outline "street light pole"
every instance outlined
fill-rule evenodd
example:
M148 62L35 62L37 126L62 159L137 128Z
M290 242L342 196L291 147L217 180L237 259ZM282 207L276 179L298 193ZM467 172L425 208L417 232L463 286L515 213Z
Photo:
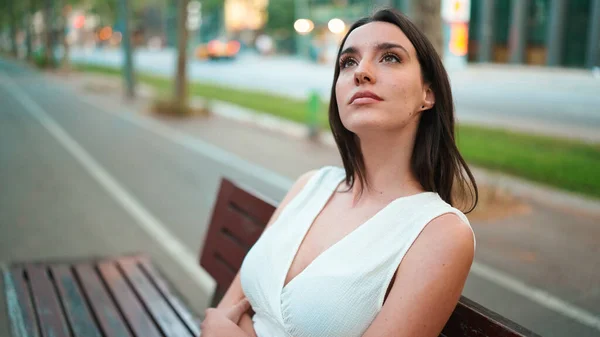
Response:
M512 0L511 7L512 16L511 19L509 41L510 63L519 64L523 63L525 59L525 55L527 26L527 11L529 4L529 0Z
M483 0L480 5L481 6L480 13L479 33L478 60L480 62L489 62L492 58L492 53L494 41L493 31L494 21L494 0Z
M299 34L297 32L295 42L296 40L296 47L298 55L302 57L309 58L309 35ZM302 19L309 19L309 7L308 0L294 0L295 12L294 10L295 16L295 20Z
M586 67L590 69L600 65L600 0L592 0L591 9L589 18L588 31L588 39L586 59Z
M548 28L546 42L547 40L547 53L546 64L549 66L558 66L562 63L565 29L567 5L567 1L563 0L552 0L550 8L550 18Z

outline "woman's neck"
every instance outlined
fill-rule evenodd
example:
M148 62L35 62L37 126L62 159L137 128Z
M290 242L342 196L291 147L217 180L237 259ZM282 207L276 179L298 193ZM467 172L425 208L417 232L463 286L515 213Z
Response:
M371 137L364 137L360 139L360 145L367 174L367 179L368 185L363 189L359 179L355 179L355 188L353 188L354 199L354 203L358 203L359 199L366 198L373 199L384 203L388 203L397 198L418 193L424 191L411 168L411 159L414 146L414 142L416 131L411 131L398 133L393 137L382 135Z

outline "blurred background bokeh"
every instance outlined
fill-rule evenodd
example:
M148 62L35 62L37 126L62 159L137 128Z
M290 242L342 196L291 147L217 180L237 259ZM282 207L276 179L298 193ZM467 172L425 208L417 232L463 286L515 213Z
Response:
M179 271L179 256L170 256L161 239L149 232L122 202L123 192L156 220L192 258L198 256L221 177L229 177L273 200L280 200L294 179L302 173L324 165L341 165L328 127L327 108L339 42L354 21L382 7L395 7L410 17L433 41L450 75L458 121L457 138L461 152L474 170L481 191L479 206L468 215L477 236L477 256L463 294L543 336L600 336L600 0L47 0L0 0L0 263L37 259L113 255L133 251L150 252L193 308L200 314L209 295ZM118 194L100 182L108 179L122 188ZM8 325L3 306L0 310L0 328Z

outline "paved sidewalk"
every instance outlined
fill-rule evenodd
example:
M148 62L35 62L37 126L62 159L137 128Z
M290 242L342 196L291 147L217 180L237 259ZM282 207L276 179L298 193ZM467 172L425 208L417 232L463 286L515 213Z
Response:
M596 317L600 317L600 262L597 257L600 252L600 243L597 239L600 235L600 205L598 201L579 199L563 193L553 193L558 196L542 196L552 190L537 187L527 190L519 180L503 177L505 183L499 186L489 185L482 188L484 202L480 211L469 216L477 236L478 244L476 262L490 266L519 280L533 289L542 290ZM223 117L227 107L221 106L222 114L206 118L180 119L151 117L161 120L175 131L187 134L226 150L248 161L292 179L311 169L325 165L340 165L336 148L326 143L308 141L273 128L257 127L256 122L244 122ZM535 330L545 336L566 336L569 326L560 319L555 320L538 313L520 312L516 316L517 298L506 303L504 290L480 292L480 278L475 278L467 284L465 292L467 296L527 326L544 320L547 331ZM90 96L106 108L123 110L147 116L148 101L141 99L126 104L114 87L107 84L102 90L98 83L90 85L90 77L75 75L61 78L61 82ZM477 178L491 183L500 181L484 171L477 171ZM565 202L562 208L555 207L562 200L585 203L587 207L571 207ZM516 196L511 192L519 191L514 187L520 187L522 191ZM481 272L478 276L489 277L490 273Z

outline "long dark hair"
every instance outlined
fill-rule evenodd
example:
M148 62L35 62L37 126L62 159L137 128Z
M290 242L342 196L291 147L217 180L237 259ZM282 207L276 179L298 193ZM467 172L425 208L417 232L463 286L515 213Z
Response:
M403 32L414 46L420 64L423 80L428 83L436 98L434 106L430 109L423 111L420 118L411 160L411 167L424 190L438 193L442 199L451 205L456 206L457 196L464 201L470 198L470 207L465 207L470 213L475 207L478 200L478 189L474 178L468 166L458 150L455 139L454 105L448 76L441 59L429 40L404 14L392 9L382 9L369 16L356 21L342 40L338 54L338 59L348 36L354 29L372 22L387 22L395 25ZM355 174L357 175L362 187L368 187L367 177L362 152L356 135L344 127L340 119L335 88L340 72L340 63L336 62L329 108L329 119L332 132L341 156L346 173L346 183L352 188L355 182Z

